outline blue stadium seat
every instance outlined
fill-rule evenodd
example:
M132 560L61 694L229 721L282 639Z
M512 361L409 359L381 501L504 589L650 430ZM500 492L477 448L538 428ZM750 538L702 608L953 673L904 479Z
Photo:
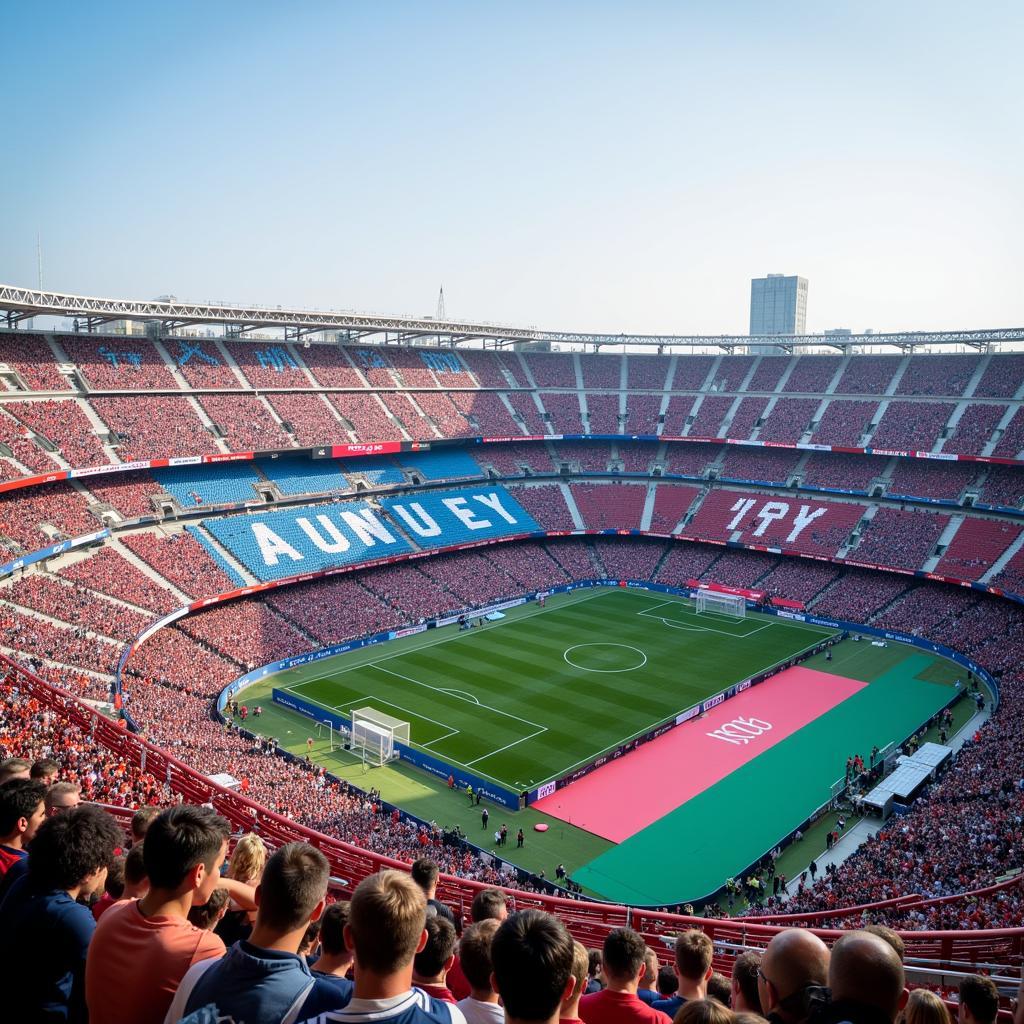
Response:
M309 494L348 490L349 485L340 468L341 464L335 460L325 459L317 460L299 456L287 457L256 460L260 469L268 479L276 483L282 492L289 495Z
M462 450L442 450L404 453L395 456L395 460L406 469L417 470L425 480L443 480L482 476L483 472L480 467L468 453Z
M364 475L371 484L375 485L397 483L401 483L405 480L402 471L386 456L372 456L368 457L343 459L342 465L345 472L350 474L357 473Z
M201 504L224 504L250 500L259 497L253 486L260 479L251 462L225 462L225 463L179 466L153 470L153 476L162 487L174 496L183 508L191 508Z
M211 534L259 579L264 581L411 551L410 546L400 534L364 501L346 501L223 518L204 520L201 525Z
M479 486L382 498L381 503L388 513L412 538L421 547L432 548L489 538L514 535L540 530L537 523L502 486Z

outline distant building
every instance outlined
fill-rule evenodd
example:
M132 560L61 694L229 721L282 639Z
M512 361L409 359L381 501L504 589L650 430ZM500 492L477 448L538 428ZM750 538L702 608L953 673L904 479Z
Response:
M804 334L806 330L806 313L808 282L803 277L769 274L766 278L753 279L751 283L750 319L749 335L783 335Z

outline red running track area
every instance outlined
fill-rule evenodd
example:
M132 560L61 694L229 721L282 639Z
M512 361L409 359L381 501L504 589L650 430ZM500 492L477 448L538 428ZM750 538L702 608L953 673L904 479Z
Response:
M684 724L534 804L536 809L615 842L622 842L696 796L861 690L867 683L801 667L791 668L715 707L703 717Z

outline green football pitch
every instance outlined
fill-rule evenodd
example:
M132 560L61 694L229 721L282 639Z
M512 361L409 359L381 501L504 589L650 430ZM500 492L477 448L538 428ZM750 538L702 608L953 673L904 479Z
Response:
M346 654L269 677L265 684L285 689L313 704L345 715L353 709L369 707L409 723L411 743L440 759L518 792L563 775L731 685L814 646L832 631L762 615L736 618L717 613L698 614L689 600L641 590L596 588L544 609L534 605L500 621L461 632L454 626Z

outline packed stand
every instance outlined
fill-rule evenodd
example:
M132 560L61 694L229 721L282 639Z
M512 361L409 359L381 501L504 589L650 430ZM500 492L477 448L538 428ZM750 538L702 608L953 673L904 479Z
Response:
M978 468L970 463L946 463L938 464L925 459L897 458L895 468L886 490L887 495L940 499L948 501L958 501L962 494L978 477Z
M821 403L816 399L786 399L778 400L764 422L758 434L758 441L799 442L808 429L817 410Z
M57 447L69 465L78 468L108 464L110 460L87 417L75 400L45 400L34 402L21 402L7 406L19 419L35 433L45 438Z
M89 589L95 590L140 608L163 613L178 607L179 603L169 591L141 571L112 546L103 546L87 557L64 566L60 570L60 575Z
M172 456L189 456L220 452L210 432L204 425L187 397L148 395L141 396L106 398L93 398L90 402L100 418L120 439L116 444L117 453L122 461L148 460Z
M582 434L587 432L583 426L579 395L574 392L540 392L539 396L544 407L548 414L552 431L557 434Z
M129 471L92 476L83 481L92 495L98 502L108 504L125 519L133 519L145 516L152 516L155 512L154 499L166 492L147 471Z
M546 530L574 530L576 526L560 485L556 484L545 484L533 486L513 486L508 489L526 512Z
M78 537L100 529L100 522L91 514L87 498L70 484L57 483L8 491L0 497L0 536L10 538L27 551L34 551L53 543L55 539L42 529L43 524L51 525L62 537Z
M108 338L97 338L78 335L64 335L57 338L58 343L76 365L89 386L95 390L117 390L142 392L161 390L178 390L178 385L152 342L145 337L127 336Z
M401 440L405 437L400 427L393 417L388 414L375 395L343 394L331 394L329 398L343 418L349 424L358 441L366 442L390 440ZM321 433L326 429L331 429L335 438L344 442L347 438L340 435L344 433L341 423L328 427L328 421L318 414L316 418ZM306 429L313 429L315 425L307 425ZM329 411L325 410L326 414L329 418Z
M832 399L828 403L812 434L811 441L816 444L844 447L859 447L863 436L868 429L878 409L877 402L840 400Z
M330 443L344 443L349 440L342 424L332 413L321 394L289 394L281 393L266 396L268 401L284 424L285 428L293 434L299 446L306 447ZM350 397L361 403L368 401L365 396L337 396L333 398Z
M968 405L943 447L942 452L979 455L990 441L1007 408L1003 405L973 403Z
M146 532L120 535L120 542L135 555L184 593L193 598L209 597L233 589L234 583L213 561L202 544L186 531L182 531L164 536Z
M199 397L199 402L210 419L220 430L231 451L236 452L269 450L294 446L292 440L270 413L268 408L260 398L250 395L204 395Z
M909 451L931 451L955 408L953 403L929 402L890 401L871 437L870 446L874 449L891 449Z
M414 404L411 396L404 393L393 393L384 392L379 395L385 407L405 429L410 438L414 440L432 440L438 436L430 422Z
M859 562L917 571L934 551L936 543L950 521L950 516L921 511L880 507L864 529L859 543L848 556Z

